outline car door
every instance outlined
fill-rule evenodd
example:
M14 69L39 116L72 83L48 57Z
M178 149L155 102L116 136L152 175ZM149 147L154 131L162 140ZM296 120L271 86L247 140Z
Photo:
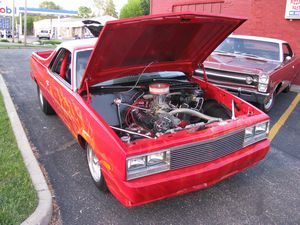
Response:
M292 80L295 78L296 74L295 66L296 64L296 58L291 48L288 43L283 43L282 46L282 56L283 58L281 74L282 72L281 80L282 78L282 89L283 89L291 84Z
M72 86L72 79L73 73L72 68L73 60L72 53L68 50L64 48L60 49L52 63L50 65L48 71L49 75L52 79L48 81L48 88L50 96L51 96L52 104L55 108L55 110L60 118L61 118L68 127L73 134L76 132L77 127L74 127L74 117L80 113L75 111L77 110L76 105L74 98L74 94Z

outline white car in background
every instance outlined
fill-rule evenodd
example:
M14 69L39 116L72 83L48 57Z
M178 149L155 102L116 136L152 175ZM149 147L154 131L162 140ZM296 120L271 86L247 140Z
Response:
M42 39L48 39L49 40L51 36L51 31L47 30L42 30L37 34L37 38Z

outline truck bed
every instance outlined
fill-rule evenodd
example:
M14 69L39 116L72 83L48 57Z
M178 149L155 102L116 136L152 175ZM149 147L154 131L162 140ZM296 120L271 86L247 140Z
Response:
M49 51L45 51L35 52L35 54L42 58L46 59L52 54L53 50L47 50Z

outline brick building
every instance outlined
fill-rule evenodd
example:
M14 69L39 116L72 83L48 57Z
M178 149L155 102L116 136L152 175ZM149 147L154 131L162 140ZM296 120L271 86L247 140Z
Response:
M297 55L300 57L300 20L293 20L285 19L285 12L287 0L277 0L273 1L261 0L162 0L151 0L151 14L178 12L187 12L189 11L203 13L211 13L232 16L239 16L248 18L248 20L239 28L233 33L238 34L270 37L285 40L289 42ZM295 83L300 84L300 77L299 75Z

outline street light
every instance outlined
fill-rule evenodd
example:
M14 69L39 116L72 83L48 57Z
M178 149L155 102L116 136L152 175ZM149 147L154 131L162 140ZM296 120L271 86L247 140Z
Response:
M15 31L14 33L15 29L15 0L13 0L12 4L13 2L13 6L12 9L13 7L12 12L12 33L11 31L12 35L12 41L14 44L14 37Z
M24 16L24 44L26 47L27 43L26 37L27 35L27 0L25 0L25 5L24 9L25 7Z

